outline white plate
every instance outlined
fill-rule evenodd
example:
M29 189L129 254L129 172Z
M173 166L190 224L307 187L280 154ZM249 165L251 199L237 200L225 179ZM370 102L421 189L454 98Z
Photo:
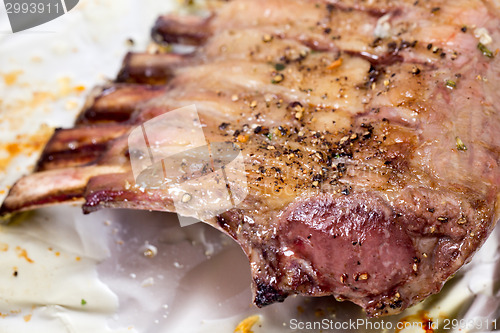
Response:
M283 303L257 310L251 303L249 262L236 244L226 236L201 223L181 228L174 214L104 210L84 217L79 207L53 207L29 214L16 223L0 227L0 332L52 332L233 332L240 321L251 315L259 315L260 320L253 328L254 332L320 332L319 328L307 330L308 325L321 326L323 332L372 332L396 326L403 319L421 319L424 310L443 331L456 331L475 317L493 320L499 317L500 298L498 292L500 230L497 229L474 259L447 284L442 292L400 315L366 322L360 309L349 303L338 303L332 298L291 297ZM70 127L90 88L115 76L126 52L132 49L126 42L129 37L135 40L134 50L146 50L150 29L158 15L174 9L177 1L137 0L82 0L73 11L47 24L16 34L11 34L4 7L0 6L0 170L0 201L14 180L29 171L52 127ZM465 319L460 324L450 321L448 327L457 330L445 329L446 319ZM152 258L144 255L146 249L157 253ZM489 331L482 320L482 328L468 331ZM423 332L416 329L402 332Z

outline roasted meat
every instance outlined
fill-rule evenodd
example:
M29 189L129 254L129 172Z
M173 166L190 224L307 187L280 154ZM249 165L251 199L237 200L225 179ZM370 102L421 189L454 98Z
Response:
M291 294L315 296L332 295L362 306L370 317L397 313L433 294L468 260L486 239L500 216L500 7L496 0L417 1L411 0L238 0L210 3L208 15L192 16L168 15L159 18L152 31L153 40L161 46L151 53L128 53L116 80L94 91L72 129L58 129L46 147L33 174L23 177L13 186L0 211L4 215L54 203L82 201L85 214L104 207L175 211L173 199L149 170L157 186L143 187L132 172L128 135L137 127L179 108L195 104L207 142L229 142L240 149L245 162L246 196L240 203L204 221L225 232L240 244L250 260L257 307L281 301ZM176 47L169 51L168 44L188 44L192 51ZM183 139L191 134L179 132L174 135Z

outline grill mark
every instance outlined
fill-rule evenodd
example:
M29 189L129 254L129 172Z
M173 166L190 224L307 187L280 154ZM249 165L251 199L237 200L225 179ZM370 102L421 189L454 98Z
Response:
M129 126L113 125L109 126L81 127L73 129L57 129L45 147L37 163L35 171L41 171L87 165L98 160L100 156L106 152L111 142L116 138L128 132Z
M42 156L38 162L35 172L48 170L87 165L95 162L102 153L106 151L108 144L106 143L102 143L98 144L94 144L82 146L75 150L68 150L49 153Z
M83 187L78 189L68 189L59 193L52 194L46 195L36 200L25 201L16 205L9 205L3 204L0 208L0 216L7 215L13 212L20 212L33 209L37 207L50 205L51 204L79 201L83 199Z
M204 18L206 17L192 16L166 15L158 18L153 28L151 33L153 40L158 43L179 44L192 45L197 46L203 44L209 37L211 33L209 25L212 17Z
M9 192L8 196L0 208L0 215L4 215L15 212L36 208L40 206L77 200L83 197L85 189L91 178L97 175L108 175L114 172L118 172L124 168L117 166L89 166L87 167L74 167L57 170L49 170L32 174L22 178L16 182ZM44 188L43 192L30 190L38 187Z
M123 83L135 83L153 85L162 85L168 82L174 75L175 68L186 65L190 62L191 55L184 55L169 53L150 54L148 53L128 53L123 60L122 66L116 78L116 82Z
M90 179L84 193L85 203L82 207L84 214L93 212L105 207L113 207L139 209L148 210L171 211L173 210L171 199L165 197L164 193L160 190L157 191L151 190L144 192L127 188L134 183L132 175L129 171L124 173L115 173L95 176Z
M153 98L161 95L165 92L165 87L147 85L127 84L117 84L110 86L96 89L93 95L88 98L86 105L79 115L76 121L76 126L84 126L93 124L114 123L124 123L128 121L131 115L141 103L148 101Z

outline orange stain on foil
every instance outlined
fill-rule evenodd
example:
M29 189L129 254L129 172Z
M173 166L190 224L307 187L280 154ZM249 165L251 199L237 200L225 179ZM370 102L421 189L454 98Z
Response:
M14 158L22 154L27 155L28 156L41 151L52 134L53 133L53 129L47 126L42 126L35 134L31 135L18 135L15 142L0 143L0 154L3 154L4 157L0 158L0 172L5 171Z
M28 110L32 110L44 105L49 105L48 102L56 101L56 95L50 92L40 91L36 91L32 93L32 99L26 99L14 100L14 103L8 104L9 109L19 110L24 108ZM29 114L26 115L29 116Z
M21 149L17 143L8 143L6 147L7 152L12 155L19 154L21 150Z
M81 85L73 86L71 83L71 79L68 77L63 77L58 79L59 89L59 96L61 97L65 97L69 95L75 94L79 94L85 91L85 86Z
M29 257L26 250L21 248L22 247L17 246L16 249L17 254L18 252L18 256L19 258L23 258L29 263L34 263L34 261L30 258Z
M25 322L29 322L31 319L32 315L30 314L26 315L23 317L23 318Z
M22 73L23 75L23 71L19 70L18 71L14 71L4 74L3 77L5 84L9 86L12 85L13 85L17 82L18 78Z

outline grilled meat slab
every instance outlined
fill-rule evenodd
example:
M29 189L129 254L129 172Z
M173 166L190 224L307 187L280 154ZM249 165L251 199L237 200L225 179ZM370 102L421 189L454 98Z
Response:
M244 201L206 222L231 235L241 246L250 260L257 306L283 301L290 294L316 296L329 295L361 305L371 317L397 313L439 291L443 285L480 247L500 217L500 55L500 8L496 0L419 1L395 0L375 1L353 0L238 0L213 4L207 16L160 16L153 29L153 39L158 43L185 44L195 48L191 54L165 52L128 54L116 81L95 90L72 129L58 129L46 147L34 173L18 180L0 209L3 215L51 204L81 199L85 213L104 207L174 211L172 199L161 188L141 189L132 176L127 138L131 130L149 120L183 106L196 105L208 142L230 141L239 146L245 159L248 194Z

